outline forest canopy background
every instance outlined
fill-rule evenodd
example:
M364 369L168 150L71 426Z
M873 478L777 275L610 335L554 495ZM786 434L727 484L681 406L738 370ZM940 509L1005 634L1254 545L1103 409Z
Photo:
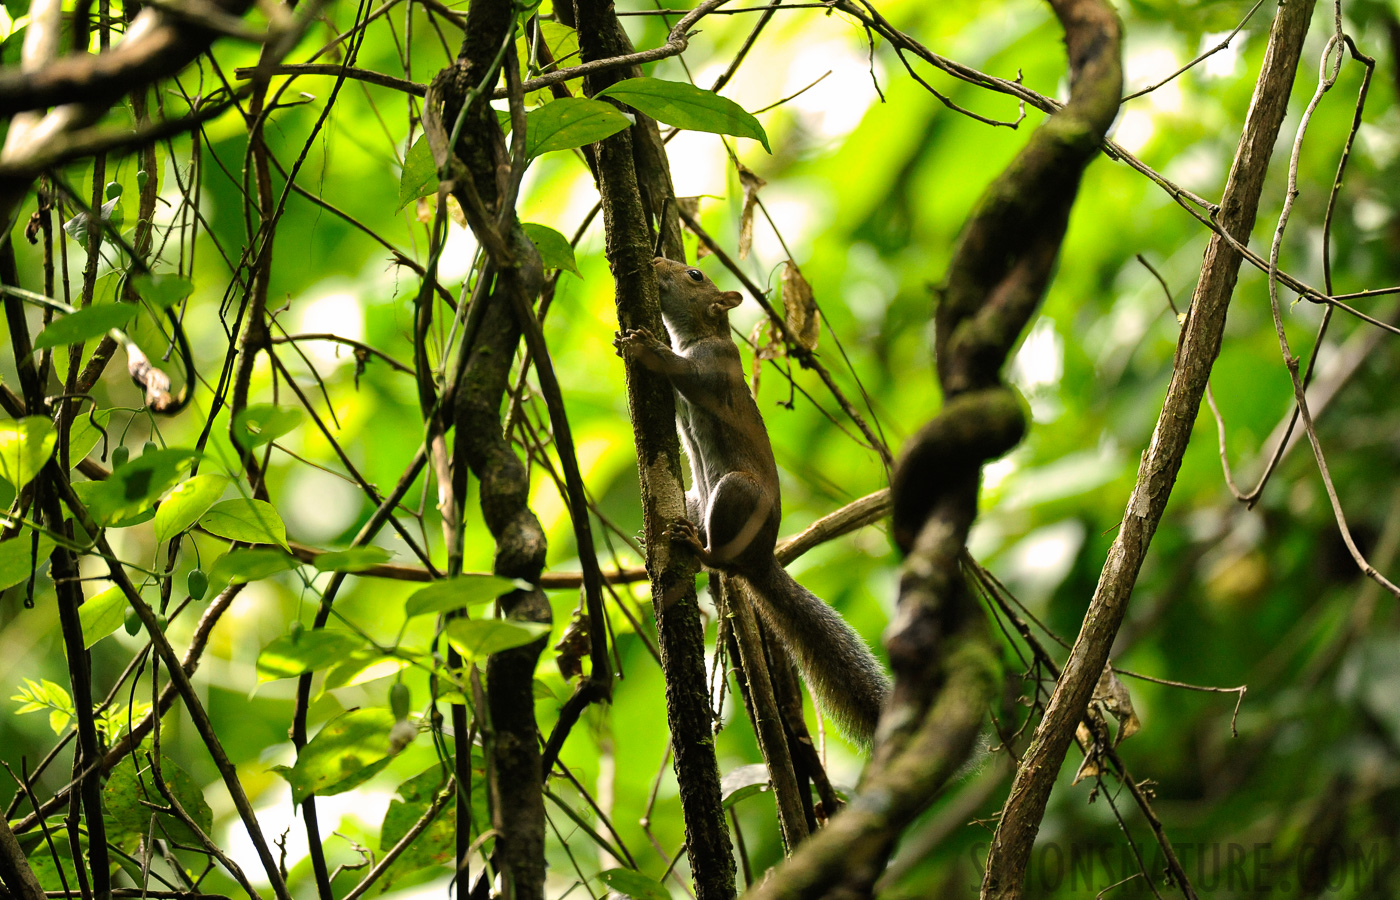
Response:
M1203 412L1112 656L1116 667L1168 681L1249 691L1247 696L1127 680L1142 730L1118 751L1155 793L1155 806L1178 847L1271 844L1273 859L1297 859L1306 846L1387 847L1371 874L1393 885L1400 825L1400 638L1394 602L1361 576L1343 544L1308 445L1299 433L1255 507L1237 503L1222 475L1216 420ZM909 75L891 47L844 14L798 4L776 15L721 93L755 115L768 141L682 130L667 144L677 197L698 199L698 220L750 279L776 297L784 261L799 265L821 310L819 357L893 451L939 407L929 316L958 234L978 198L1045 116L909 60L943 100ZM256 424L268 495L291 543L324 551L346 548L375 509L347 468L384 492L424 442L420 397L412 375L414 309L438 201L421 155L420 98L397 87L315 73L299 75L264 121L278 192L297 167L277 231L267 292L274 332L285 373L259 362L248 389L253 403L297 407L296 382L345 455L305 415ZM1171 369L1184 310L1210 233L1159 186L1121 161L1100 157L1087 170L1048 294L1006 372L1032 415L1025 442L986 469L970 551L1059 639L1073 641L1147 446ZM107 436L85 429L92 461L196 445L231 338L235 267L248 246L249 136L245 118L232 108L153 150L57 166L54 177L134 239L142 191L156 184L152 269L189 278L182 319L199 375L189 408L169 419L149 414L117 357L91 393ZM604 567L637 567L642 511L609 273L593 177L580 151L540 154L520 185L519 217L578 242L544 255L559 273L543 329L562 388ZM1309 123L1279 269L1337 295L1400 283L1400 25L1394 3L1351 2L1342 9L1346 31L1378 63L1324 250L1323 224L1365 69L1349 58ZM1125 93L1156 88L1124 103L1110 137L1177 186L1218 201L1254 84L1273 8L1233 3L1123 3ZM305 566L253 579L212 632L194 682L269 836L286 832L290 889L300 897L313 876L288 783L272 769L296 761L288 735L296 680L272 677L265 651L311 617L330 574ZM559 758L597 800L642 873L662 881L683 838L646 582L615 587L631 618L608 604L620 673L610 705L588 707ZM1314 415L1347 522L1372 563L1393 578L1400 532L1396 335L1338 313L1318 354ZM888 484L887 468L816 375L775 351L761 367L742 346L782 474L785 536ZM1242 489L1254 484L1290 415L1293 392L1273 328L1266 273L1243 267L1211 385L1232 474ZM0 603L0 688L0 761L30 771L72 722L62 714L68 674L48 566L6 588ZM890 0L879 11L942 55L1057 98L1067 95L1062 31L1044 4ZM990 831L1010 779L990 728L986 745L908 837L889 890L975 889ZM876 646L894 611L899 561L882 524L815 547L790 570ZM385 850L406 781L432 767L440 749L423 735L360 787L319 801L331 866L359 862L356 845ZM461 35L445 12L402 3L364 29L354 66L423 86L455 56ZM548 537L547 573L578 573L581 563L538 381L526 377L514 437L531 456L529 503ZM351 575L336 600L337 613L380 645L427 646L434 617L403 615L417 582ZM163 750L207 799L211 835L258 881L258 860L189 719L173 714L162 725ZM223 37L205 57L151 94L149 111L119 102L106 121L128 128L227 88L259 60L259 45ZM1265 254L1285 201L1290 151L1334 22L1328 5L1315 16L1250 245ZM600 819L576 789L555 779L562 806L548 840L551 896L618 863L577 824ZM728 68L760 13L708 16L684 54L646 67L647 76L708 87ZM1080 759L1071 751L1042 828L1043 840L1121 848L1114 808L1072 781ZM383 709L399 666L358 669L353 658L311 702L312 730L349 709ZM173 614L193 568L212 574L228 540L192 532L177 559L168 635L177 649L188 644L201 605ZM399 505L398 521L439 566L446 559L435 481L420 474ZM79 206L65 198L50 237L63 251L55 298L77 305L88 257ZM740 800L733 812L756 874L783 853L767 794ZM121 627L124 603L91 650L99 699L146 642ZM450 217L436 278L457 303L481 258L470 230ZM453 843L447 831L385 881L440 896ZM715 747L724 774L761 761L749 723L731 699ZM115 555L152 571L167 566L154 525L110 529ZM1306 367L1325 308L1282 291L1286 332ZM572 688L547 652L536 673L535 712L547 736ZM473 478L462 544L464 572L491 572L495 545L477 509ZM286 61L301 62L356 20L354 4L326 5ZM181 384L179 353L164 362L166 321L148 309L128 322L129 336ZM627 2L622 19L637 49L659 46L679 17ZM1006 739L1024 716L1016 697L1035 693L1007 639L1008 691L992 713ZM12 237L20 285L42 290L42 246L22 239L34 193L28 194ZM124 290L125 252L106 240L94 273L94 303L109 304ZM240 468L225 409L210 431L201 472L230 475ZM829 727L820 737L833 782L855 785L862 755ZM7 2L0 23L4 64L17 62L29 7ZM577 587L549 590L555 645L581 602ZM772 348L754 302L735 311L736 331ZM420 565L407 541L387 528L376 541L398 565ZM1394 295L1349 301L1375 319L1396 321ZM741 285L712 255L698 263L723 289ZM406 668L416 712L428 705L427 676ZM65 785L72 772L56 763L39 779L45 793ZM120 694L118 712L151 702L148 684ZM106 589L103 568L85 559L88 599ZM1096 861L1096 890L1133 872ZM453 336L449 311L428 339L436 354ZM764 182L752 208L736 162ZM2 383L18 391L13 354L0 356ZM1124 814L1135 840L1152 842L1137 813ZM231 893L237 885L217 870L204 887ZM57 382L71 364L61 348L51 356ZM0 507L16 502L14 486L0 480ZM1210 56L1162 84L1200 52ZM1070 888L1041 878L1045 895ZM27 309L34 334L45 310Z

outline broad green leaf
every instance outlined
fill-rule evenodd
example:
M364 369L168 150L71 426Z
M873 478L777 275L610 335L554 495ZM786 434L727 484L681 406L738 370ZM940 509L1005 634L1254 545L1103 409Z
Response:
M579 98L563 98L554 100L527 114L526 155L531 158L553 150L568 149L599 141L628 127L631 122L615 107L603 101Z
M398 202L395 211L401 209L410 202L418 198L435 193L438 187L437 167L426 135L420 135L405 155L399 188Z
M293 768L279 767L278 772L291 784L293 804L298 804L313 794L324 796L349 790L376 774L390 759L389 733L394 723L393 716L387 709L377 707L346 712L327 723L301 751Z
M0 422L0 476L10 483L18 492L37 475L54 451L57 435L50 420L45 416L29 416L17 420L7 419Z
M757 119L731 100L690 84L647 77L637 77L620 81L599 92L597 96L610 96L663 123L684 129L744 137L759 141L766 151L771 152L766 133Z
M222 587L231 584L241 584L259 580L275 574L297 568L302 563L281 550L264 548L239 548L225 553L216 560L208 575L211 584Z
M768 790L770 785L770 775L763 763L736 767L722 775L721 783L722 805L727 808L750 796Z
M143 299L162 309L171 307L181 302L193 292L194 286L189 278L177 275L148 273L132 277L132 286Z
M227 487L229 480L223 476L212 474L201 474L188 479L177 485L161 504L155 515L155 537L158 542L164 542L188 529L211 508Z
M34 340L34 350L41 350L51 347L67 345L90 340L103 336L111 329L124 327L139 311L139 307L129 303L102 303L56 317Z
M445 612L451 610L479 605L489 602L519 586L514 580L495 576L479 575L464 575L436 582L411 594L405 602L405 615L410 618L419 615Z
M210 533L231 540L254 544L278 544L288 550L285 526L275 509L267 502L254 499L237 498L217 503L199 521L200 526Z
M0 542L0 590L28 581L32 570L42 564L53 550L55 542L47 536L40 534L37 553L34 552L33 531L24 530L14 537Z
M86 600L79 608L85 648L89 648L103 638L111 634L123 625L126 607L128 603L126 595L120 587L115 586Z
M412 664L410 660L397 656L387 656L382 652L374 648L363 648L351 652L341 659L326 672L322 690L327 691L342 687L351 686L390 676Z
M390 802L381 825L380 850L386 851L396 845L428 810L437 794L446 785L446 774L443 764L436 764L406 781L396 788L398 797ZM449 800L429 825L405 850L384 874L382 881L385 891L398 879L429 866L451 865L454 855L456 824L455 804ZM476 822L490 821L486 805L484 761L477 750L472 756L471 803ZM446 761L446 772L453 768L453 760Z
M596 877L614 891L634 900L670 900L670 892L658 882L633 869L613 868L599 873Z
M254 404L240 411L235 417L231 434L235 442L247 450L270 442L293 430L301 423L304 414L300 409L270 404Z
M102 432L97 425L105 429L110 419L110 410L95 410L91 412L81 412L74 419L70 429L69 448L70 462L75 466L93 450L102 438Z
M179 817L152 809L147 803L168 808L167 792L173 796L202 832L209 836L212 829L213 815L200 786L192 777L167 757L161 757L160 768L164 790L156 783L154 767L149 763L150 754L144 750L124 758L112 771L103 789L103 800L110 836L145 838L149 835L152 816L157 820L156 835L187 844L199 842L192 831Z
M354 547L341 551L334 551L321 554L314 559L313 564L320 571L333 571L356 572L365 570L388 561L393 556L388 550L373 546Z
M65 840L55 840L51 849L46 845L43 852L30 853L29 866L40 885L46 891L61 892L65 887L71 890L73 886L71 879L74 869L69 842ZM79 853L86 859L88 844L85 833L78 833ZM116 857L112 860L119 865L123 864L122 857ZM62 827L59 823L51 822L49 828ZM59 870L60 864L65 874L60 878ZM139 869L136 873L139 884Z
M577 32L572 28L554 21L535 19L539 26L538 39L531 27L515 41L522 82L532 76L532 71L553 71L558 67L576 65L579 50ZM550 90L546 88L526 94L524 101L527 106L535 106L550 100L552 96ZM554 61L552 65L530 57L530 46L539 47L541 42L548 51L548 58ZM509 131L509 122L502 126L504 131Z
M80 502L91 512L95 506L104 508L111 503L110 494L105 481L97 482L73 482L72 487ZM105 519L93 513L99 525L109 528L125 528L144 523L154 518L154 510L150 506L128 510L120 510ZM90 540L92 536L85 533L78 526L75 536L80 540Z
M276 639L266 646L259 655L256 665L259 683L295 676L324 668L339 662L347 655L365 647L365 641L353 632L323 629L305 631L297 636L287 635Z
M160 496L176 485L199 457L198 453L189 449L169 448L145 452L139 457L114 470L107 479L88 489L84 501L99 524L110 526L146 512Z
M579 51L577 32L569 26L549 20L537 20L540 28L539 36L555 64L562 66L575 65L578 61L572 59ZM517 39L517 55L523 80L529 77L527 66L529 65L528 52L530 47L536 40L535 35L528 33ZM550 66L551 72L555 66Z
M573 248L566 237L556 230L547 226L533 223L523 223L521 227L539 252L543 266L547 268L561 269L581 277L577 266Z
M483 659L487 656L530 643L549 633L550 625L543 623L499 619L479 619L471 620L458 618L448 623L446 631L449 642L465 657L476 660Z

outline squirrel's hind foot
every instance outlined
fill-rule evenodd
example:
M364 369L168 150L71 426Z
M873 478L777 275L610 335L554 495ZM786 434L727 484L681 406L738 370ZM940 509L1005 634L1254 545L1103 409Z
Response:
M667 526L663 534L668 540L688 546L698 554L703 560L707 560L709 554L695 524L688 519L682 518L674 521Z

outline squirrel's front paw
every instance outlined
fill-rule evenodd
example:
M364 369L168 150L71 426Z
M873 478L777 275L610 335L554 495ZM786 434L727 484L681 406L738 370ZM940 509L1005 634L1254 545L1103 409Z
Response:
M613 342L619 356L626 358L634 358L641 353L661 345L660 341L648 330L643 328L628 329L617 334Z

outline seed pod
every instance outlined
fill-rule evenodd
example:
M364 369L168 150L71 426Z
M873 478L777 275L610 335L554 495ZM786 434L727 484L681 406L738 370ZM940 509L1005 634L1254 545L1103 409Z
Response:
M390 687L389 696L390 708L396 720L403 720L407 718L410 709L411 697L409 687L400 681L395 683Z

